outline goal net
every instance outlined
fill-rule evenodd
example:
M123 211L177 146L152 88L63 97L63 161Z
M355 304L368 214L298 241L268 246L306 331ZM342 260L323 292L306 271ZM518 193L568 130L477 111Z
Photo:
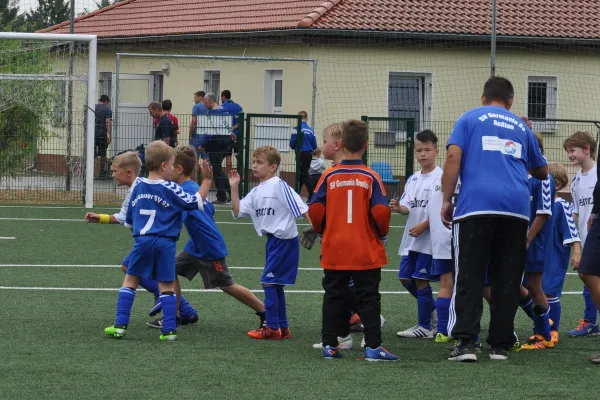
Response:
M95 69L95 60L90 63L90 47L94 46L92 53L95 57L95 37L87 35L61 35L0 33L0 202L30 203L81 204L84 199L86 188L86 137L90 101L89 96L95 97L95 79L88 80L90 69ZM93 111L91 128L93 132Z

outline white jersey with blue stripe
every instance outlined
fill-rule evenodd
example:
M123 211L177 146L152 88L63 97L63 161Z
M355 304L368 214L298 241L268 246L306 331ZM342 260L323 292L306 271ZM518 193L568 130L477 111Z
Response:
M136 185L143 178L137 178L132 185L128 190L125 198L122 204L120 211L117 213L113 214L113 217L122 225L126 224L125 223L127 212L132 191Z
M268 235L272 235L280 239L292 239L298 236L296 219L301 217L308 211L308 207L296 192L284 181L277 177L273 177L253 188L240 202L240 208L238 218L249 217L251 218L256 231L259 236Z
M428 205L433 184L438 181L441 176L443 171L440 167L436 167L434 170L426 174L419 171L414 174L408 179L402 196L399 201L401 205L406 206L409 210L408 217L399 250L399 255L404 256L408 255L409 251L413 251L425 254L432 254L432 248L430 230L426 230L418 237L409 236L409 230L418 224L428 220Z
M587 222L592 212L594 204L593 192L597 181L597 165L595 164L586 174L579 170L573 179L571 185L574 213L577 214L579 232L582 243L585 243L588 231Z
M442 174L440 174L433 184L430 190L430 197L427 205L427 209L429 221L429 229L431 240L432 255L433 259L442 260L448 260L452 258L451 249L451 245L452 231L443 224L441 217L441 211L443 203L442 182ZM457 193L460 187L460 183L458 183L455 193Z
M133 236L158 236L178 239L182 228L183 212L198 209L203 211L203 201L199 194L191 195L187 193L176 183L163 180L153 180L141 178L132 190L125 223L127 227L133 228Z

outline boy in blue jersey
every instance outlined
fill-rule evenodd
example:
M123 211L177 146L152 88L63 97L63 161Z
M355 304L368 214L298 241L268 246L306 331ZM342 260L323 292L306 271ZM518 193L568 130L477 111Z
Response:
M557 195L555 201L552 212L552 216L549 223L553 232L551 246L545 250L550 254L549 263L545 267L542 282L543 289L550 308L550 318L553 322L551 333L552 343L557 344L559 340L559 329L561 317L561 307L560 298L569 264L578 267L581 255L581 243L573 216L573 206ZM568 178L566 169L561 163L550 163L549 170L556 184L557 193L568 185Z
M192 180L191 176L197 163L194 149L189 146L180 146L175 149L176 153L172 180L181 186L183 190L190 194L200 192L204 202L204 211L195 210L187 213L184 218L184 223L190 237L183 250L178 254L175 262L177 275L184 277L191 281L198 273L202 278L205 289L219 288L223 291L254 310L259 319L261 327L265 319L264 305L250 290L234 282L229 270L226 258L228 254L224 238L218 229L214 219L215 208L206 198L212 184L212 170L206 160L201 164L203 180L202 187ZM162 328L162 318L146 324L155 328ZM176 284L177 296L181 297L181 288L177 279Z
M527 246L525 270L523 285L527 290L521 290L522 297L520 301L521 306L534 323L534 334L529 341L520 347L525 350L536 350L554 347L552 342L548 302L542 287L542 279L545 267L551 263L551 254L549 250L552 246L552 239L553 235L552 226L549 222L551 217L556 192L554 180L550 174L546 180L540 180L529 176L528 185L531 201L529 228L527 236ZM543 144L540 136L536 135L539 148L543 155Z
M177 339L176 330L177 301L175 294L175 259L176 243L181 231L183 212L198 209L203 210L203 203L199 193L192 196L183 191L180 186L170 181L175 155L174 150L162 141L154 141L148 145L145 154L146 163L149 174L148 178L140 178L132 191L125 221L126 226L132 228L135 241L123 285L119 292L115 323L103 331L108 337L121 338L125 336L137 287L142 278L155 279L158 283L163 312L163 324L161 341L173 341Z
M297 136L299 132L294 131L291 136L289 144L292 150L296 150L297 146L301 146L300 157L300 180L301 182L299 190L301 191L303 184L306 188L308 193L308 199L310 200L314 191L314 187L311 182L309 171L312 160L312 152L317 149L317 144L315 135L313 129L308 124L308 115L306 111L301 111L297 114L302 117L302 125L303 143L297 143Z
M391 199L390 208L394 211L408 216L398 254L402 256L398 276L403 286L417 301L418 321L416 325L405 330L397 332L397 336L407 338L418 338L429 339L434 337L433 314L435 307L430 281L438 281L440 276L452 271L451 264L447 263L436 263L441 269L438 274L433 272L432 247L428 206L431 195L431 190L442 175L442 169L437 165L435 160L439 152L437 136L430 130L425 130L416 134L415 147L415 155L422 169L407 179L403 195L399 200ZM445 278L444 283L448 283Z
M85 217L85 221L89 223L114 224L119 224L124 225L129 204L131 193L137 182L137 178L143 165L136 152L125 152L115 157L112 163L112 176L118 186L127 186L129 189L119 212L112 215L91 213L86 213ZM154 295L155 303L149 314L154 315L160 311L162 307L159 297L160 295L157 282L152 279L140 278L140 285L150 293ZM181 324L192 324L198 321L197 312L185 298L182 298L179 306L179 310L182 317ZM131 254L131 251L123 261L121 265L122 272L126 273Z
M494 77L485 82L481 98L482 106L466 112L457 120L447 146L448 150L442 178L443 202L441 216L446 226L452 226L455 268L455 284L450 306L448 334L457 340L455 348L449 357L449 361L470 362L477 361L475 346L479 334L483 305L482 293L487 271L491 286L489 334L487 340L491 347L490 360L508 360L508 350L514 343L514 319L518 304L521 278L525 267L527 230L530 213L530 203L528 187L528 171L537 179L547 179L547 164L531 131L519 117L509 111L513 104L514 90L512 83L505 78ZM452 199L459 177L461 186L455 210Z
M234 218L250 217L259 236L267 236L266 251L266 264L261 280L265 296L266 325L247 333L250 338L273 340L286 339L291 337L287 316L284 286L295 284L299 260L299 244L297 228L295 220L303 216L310 223L307 213L308 207L286 182L275 175L281 162L281 156L278 150L270 146L257 147L253 154L252 169L254 177L260 179L260 184L252 189L243 199L239 198L240 177L236 170L230 171L229 178L232 194L232 208Z

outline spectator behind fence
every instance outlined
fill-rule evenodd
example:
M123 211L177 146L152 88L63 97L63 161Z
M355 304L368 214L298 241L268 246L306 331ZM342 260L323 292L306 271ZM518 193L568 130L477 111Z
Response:
M100 176L109 176L107 156L107 146L111 143L112 125L112 111L108 106L110 100L107 95L100 95L99 103L95 107L95 125L94 148L94 153L95 157L100 159Z
M326 168L324 159L322 157L322 152L321 148L318 148L312 152L312 159L309 170L310 180L312 187L315 188L319 180ZM310 202L312 195L310 195L307 202Z
M307 111L301 111L297 114L302 117L302 124L303 142L301 146L300 157L300 178L299 195L304 184L308 192L308 199L311 198L315 187L310 182L309 170L312 159L313 151L317 149L317 144L313 129L307 124L308 116ZM297 144L297 127L292 133L289 145L291 149L296 150Z
M201 150L205 150L208 154L209 160L213 168L213 175L215 184L217 191L217 198L215 204L224 204L230 201L230 188L229 181L222 168L223 160L227 154L228 148L231 155L231 135L207 134L202 138L201 145ZM229 115L225 109L218 105L216 95L212 93L207 93L204 97L203 101L208 111L208 116L220 116ZM210 131L217 131L220 127L216 121L209 121L214 125L207 127Z
M237 153L238 145L237 141L238 129L238 114L244 111L243 110L242 107L238 104L231 100L231 92L228 90L223 90L221 93L222 108L224 108L232 117L232 123L231 148L227 150L226 161L226 169L228 174L232 167L232 160L231 153Z
M199 91L194 93L194 105L192 109L192 117L189 128L189 133L190 145L196 149L197 153L199 153L199 149L201 146L202 136L198 134L197 130L198 118L199 115L208 115L208 110L204 104L203 99L205 95L205 91Z
M162 106L163 110L172 122L174 126L175 129L176 139L180 133L179 123L178 118L174 115L172 113L172 109L173 105L171 100L167 99L162 101Z
M155 128L155 133L154 140L161 140L170 146L174 148L177 144L176 139L176 133L175 127L173 123L169 117L164 111L161 103L157 102L151 102L148 107L152 116L159 119L157 124Z

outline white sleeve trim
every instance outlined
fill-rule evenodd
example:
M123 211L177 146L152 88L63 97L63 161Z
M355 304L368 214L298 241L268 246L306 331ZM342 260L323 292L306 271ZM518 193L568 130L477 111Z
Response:
M579 237L575 237L571 238L563 240L563 245L565 245L566 246L575 242L581 242L581 241Z

